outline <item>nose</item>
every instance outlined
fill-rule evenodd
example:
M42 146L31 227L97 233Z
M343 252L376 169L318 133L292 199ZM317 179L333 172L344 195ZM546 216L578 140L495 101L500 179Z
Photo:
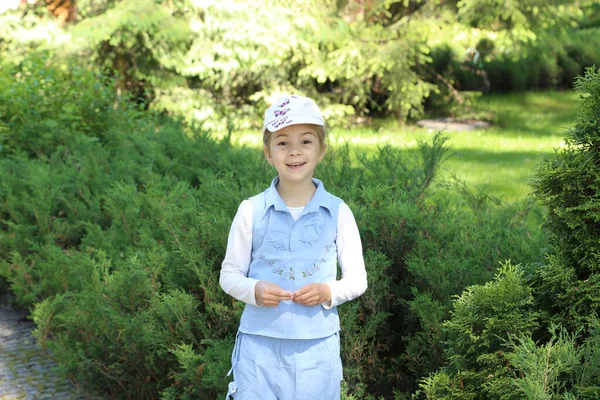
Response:
M292 156L296 156L300 154L300 150L298 145L294 144L291 144L289 150L289 154Z

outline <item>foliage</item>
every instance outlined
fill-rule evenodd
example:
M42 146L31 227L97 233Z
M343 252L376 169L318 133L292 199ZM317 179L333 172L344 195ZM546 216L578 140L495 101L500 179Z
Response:
M581 112L566 141L567 148L547 159L539 170L534 186L537 195L549 209L549 214L545 224L552 234L551 239L553 250L549 255L547 264L542 268L539 275L534 278L538 280L540 295L544 298L554 298L553 308L548 309L556 323L568 327L572 331L580 327L584 328L596 320L600 310L600 298L597 293L600 282L598 266L600 262L600 247L598 239L600 235L600 143L599 139L600 127L600 73L595 69L589 69L584 77L577 80L576 87L581 94L582 102Z
M167 6L153 0L131 0L113 3L106 11L84 19L74 27L73 35L77 42L84 43L83 53L90 57L89 62L103 70L113 70L118 74L117 86L119 90L126 90L135 95L145 97L144 86L158 90L175 85L181 85L186 81L180 75L191 32L186 20L176 15Z
M558 87L571 88L576 77L583 74L585 69L600 62L599 54L589 50L600 45L598 27L580 30L573 30L538 40L535 44L525 47L523 56L517 59L508 57L497 57L485 63L483 67L487 72L490 83L490 90L497 91L519 91L552 87Z
M43 347L50 349L67 375L112 398L189 398L222 395L227 383L225 376L242 307L219 289L218 275L231 220L241 200L262 190L273 174L258 151L215 140L203 132L135 106L125 98L115 102L111 89L112 82L83 69L53 67L34 57L18 67L5 67L0 74L0 122L4 147L0 155L0 285L10 287L19 306L30 311L38 327L35 334ZM443 362L443 353L429 351L443 339L440 325L450 308L450 298L466 285L487 280L509 252L524 263L535 259L544 238L528 235L519 206L504 206L485 200L472 202L466 192L458 196L478 206L431 205L427 200L430 187L448 150L445 137L437 135L412 156L385 145L372 157L352 157L349 148L332 146L317 173L330 191L344 198L353 210L361 231L371 289L360 299L340 307L346 397L364 398L412 391L420 374L429 372ZM448 284L449 274L461 265L473 271ZM474 223L482 228L476 233L470 231ZM60 82L72 82L69 91Z
M53 22L43 1L21 5L19 9L0 14L0 52L3 58L17 64L24 60L25 51L47 50L49 59L76 58L81 66L113 76L116 93L123 96L127 92L139 104L185 118L189 121L225 131L234 122L239 127L255 127L260 109L282 92L294 92L318 98L330 124L345 124L350 116L392 116L401 121L422 116L426 108L439 114L459 114L469 111L473 96L464 91L499 91L538 88L570 87L573 77L600 60L594 3L588 0L576 3L562 1L542 5L536 0L506 2L470 0L452 2L375 0L366 2L309 0L291 7L289 2L274 0L258 3L248 0L234 2L187 0L79 0L73 18L63 26Z
M454 301L452 316L444 325L448 335L446 351L448 358L448 366L435 375L424 380L424 391L428 399L441 399L446 398L467 399L484 398L494 399L498 398L515 399L521 398L519 393L508 385L511 367L507 365L506 354L510 347L508 341L511 337L525 335L536 327L540 314L534 310L531 290L524 281L522 274L508 262L496 276L494 281L481 286L470 286Z
M517 387L527 398L544 399L564 398L569 399L589 399L596 398L600 392L600 345L597 326L593 327L588 336L580 344L579 331L571 334L564 329L559 329L555 326L550 327L551 338L543 345L538 345L530 338L522 338L517 346L516 343L509 356L510 361L516 370L521 371L520 376L514 382Z
M81 140L102 140L107 138L93 135L108 135L107 130L109 126L118 129L128 129L125 125L130 120L118 118L121 112L127 113L132 107L125 105L119 110L114 110L116 98L110 87L113 83L104 76L91 74L83 68L70 65L63 70L45 65L43 60L48 58L48 53L44 53L34 60L30 59L23 60L18 67L5 66L0 72L0 83L4 89L0 95L0 151L6 154L26 153L29 157L42 158L48 155L58 146Z
M545 263L524 264L517 275L518 279L510 290L500 290L500 282L511 282L506 277L499 281L493 296L477 298L474 294L491 289L491 285L470 287L455 303L452 318L444 324L450 337L445 350L450 365L422 380L422 386L427 398L490 398L517 398L556 399L597 398L600 393L598 382L600 375L598 331L600 297L599 259L600 227L600 188L598 184L600 171L600 72L591 67L575 84L582 97L581 111L566 140L566 146L540 164L534 183L534 194L549 210L545 225L550 235L550 246ZM496 331L490 324L501 328Z
M459 17L472 25L482 27L493 26L497 29L501 27L507 29L514 29L515 33L526 31L536 32L550 28L556 25L567 24L575 16L580 13L580 9L570 1L562 0L553 2L551 6L537 0L510 0L502 2L491 0L485 0L474 2L462 0L457 5ZM590 1L585 5L591 5Z
M597 16L588 0L568 7L558 3L539 8L536 1L499 3L468 0L457 2L307 1L291 11L287 3L275 0L264 3L179 0L80 0L77 19L61 28L48 17L44 2L0 14L0 140L0 283L15 293L18 305L33 312L39 343L52 350L66 374L113 398L215 398L224 391L233 338L242 307L219 290L217 278L229 224L240 200L261 191L272 173L255 150L233 147L227 140L215 141L198 128L143 109L161 110L203 123L205 127L234 129L260 122L257 110L283 90L317 96L329 122L341 123L348 114L392 115L402 120L462 98L468 108L468 97L454 89L492 90L569 86L572 77L597 60ZM371 289L363 298L341 307L346 398L404 397L417 388L417 381L448 361L448 367L423 381L423 392L430 396L468 398L522 398L522 393L549 393L539 378L540 355L553 353L552 368L571 364L569 375L553 375L553 396L596 395L598 282L597 72L592 71L577 84L588 96L566 152L542 167L536 189L551 211L547 225L555 236L545 264L536 263L546 238L527 229L527 207L509 206L456 182L447 184L459 202L429 201L430 188L448 151L444 135L419 145L415 155L384 145L372 156L351 157L349 147L332 147L318 173L329 189L344 198L354 211L362 235ZM500 261L512 260L492 284L478 287L491 279ZM443 324L452 309L451 298L469 287L454 305L453 318ZM585 368L573 367L574 353L586 360ZM38 59L25 57L23 48L32 53L45 50Z
M32 52L42 52L47 51L60 53L60 48L64 46L70 39L69 34L63 30L45 10L41 11L34 9L27 13L11 10L0 12L0 59L4 62L13 64L17 64L26 59L28 54Z

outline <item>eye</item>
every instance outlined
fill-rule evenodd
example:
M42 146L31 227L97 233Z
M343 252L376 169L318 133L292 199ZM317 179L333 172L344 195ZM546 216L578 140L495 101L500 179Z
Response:
M289 142L281 141L277 143L277 146L286 146L288 143Z
M305 144L311 144L312 142L311 140L307 139L304 140L300 143Z

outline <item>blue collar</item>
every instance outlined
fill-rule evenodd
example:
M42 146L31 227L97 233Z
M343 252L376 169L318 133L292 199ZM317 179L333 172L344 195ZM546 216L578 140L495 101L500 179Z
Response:
M318 211L320 207L324 207L331 211L332 208L331 197L325 189L323 184L319 179L313 178L312 181L317 188L312 198L306 205L303 214L305 214ZM277 191L276 186L279 182L279 177L277 176L272 181L270 186L265 193L265 213L272 205L275 211L279 211L288 212L288 209L284 202Z

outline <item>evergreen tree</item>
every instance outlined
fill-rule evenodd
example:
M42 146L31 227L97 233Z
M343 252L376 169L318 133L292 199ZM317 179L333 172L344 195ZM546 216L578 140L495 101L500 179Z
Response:
M583 68L600 59L598 35L592 24L599 18L591 13L592 1L586 0L574 4L563 1L541 7L538 0L498 2L473 0L453 1L400 1L378 0L361 1L307 0L300 2L238 0L234 2L215 0L55 0L25 2L17 9L0 12L0 57L17 64L32 50L45 49L60 62L67 56L75 56L79 63L96 71L114 74L117 94L130 93L137 102L214 127L224 128L229 120L237 120L239 125L248 125L257 120L256 109L261 109L280 92L294 92L318 97L330 123L340 122L348 115L393 116L401 120L422 115L426 106L440 110L452 110L448 103L464 103L465 95L456 90L481 90L483 81L494 90L502 90L550 87L570 82ZM592 26L584 36L573 27L568 34L561 34L581 20ZM529 56L533 47L541 56ZM553 43L544 40L548 37L556 37ZM476 49L465 56L466 49Z

